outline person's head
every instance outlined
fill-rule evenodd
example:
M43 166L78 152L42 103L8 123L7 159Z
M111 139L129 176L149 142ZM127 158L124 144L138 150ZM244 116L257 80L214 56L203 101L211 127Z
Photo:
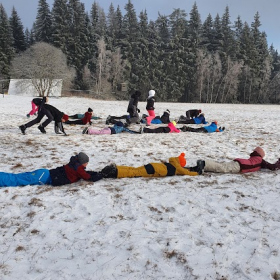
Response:
M256 147L254 150L254 152L258 153L258 155L260 155L263 159L265 157L265 153L263 149L260 147Z
M174 120L171 122L175 127L176 125L177 124L175 120Z
M85 153L81 152L77 155L77 156L79 163L83 165L85 168L88 164L89 160L89 158Z
M201 111L202 112L200 108L198 111L200 115Z
M88 110L89 113L92 113L93 112L92 108L89 107Z
M148 98L153 97L155 94L155 90L150 90L148 94Z
M61 122L65 122L68 121L69 117L68 115L64 114L61 120L63 121Z
M141 96L141 92L138 90L136 90L134 94L136 95L134 96L140 97Z
M163 112L166 113L169 115L170 115L170 110L168 109Z
M185 153L181 153L179 157L178 156L181 167L184 167L186 164Z
M218 122L216 120L212 122L215 123L217 126Z

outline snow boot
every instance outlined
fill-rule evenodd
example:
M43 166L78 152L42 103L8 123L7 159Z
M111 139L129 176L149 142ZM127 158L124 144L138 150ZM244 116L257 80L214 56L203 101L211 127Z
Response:
M23 125L19 126L19 127L23 135L24 134L25 135L26 126L24 125Z
M38 129L42 132L40 133L46 134L46 132L43 126L41 124L39 127L38 125Z

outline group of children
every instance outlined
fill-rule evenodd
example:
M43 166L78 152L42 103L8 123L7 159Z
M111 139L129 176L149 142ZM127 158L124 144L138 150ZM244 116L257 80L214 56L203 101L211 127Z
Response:
M39 169L29 172L14 174L15 173L0 172L0 187L11 187L31 185L45 185L60 186L73 183L82 179L94 182L104 178L121 178L144 177L162 177L178 175L184 175L195 176L200 175L204 172L229 173L233 174L253 172L258 171L262 168L273 170L280 170L280 158L273 164L269 163L264 160L265 153L261 147L256 147L250 155L248 159L238 158L229 162L221 162L210 160L197 160L197 165L192 167L185 167L186 163L185 154L181 153L178 157L171 157L168 162L158 163L149 163L139 167L121 166L113 164L106 166L99 172L85 170L90 158L83 152L71 157L68 164L52 169Z

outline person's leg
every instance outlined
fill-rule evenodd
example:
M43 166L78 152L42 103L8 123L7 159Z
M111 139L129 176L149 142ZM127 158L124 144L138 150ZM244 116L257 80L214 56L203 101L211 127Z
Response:
M125 178L142 177L152 177L152 175L147 174L146 168L143 166L137 167L121 166L117 166L117 178Z
M155 118L155 114L154 110L147 110L149 114L148 118L147 116L146 119L147 125L150 125L152 120Z
M84 125L84 124L81 119L79 119L77 120L69 121L69 120L64 123L66 124L73 124Z
M34 185L38 185L51 184L51 180L50 173L48 169L39 169L34 171L15 174L11 173L0 172L0 187L9 187L7 186L14 187L19 186Z
M52 114L47 110L44 110L45 114L47 118L40 126L44 128L51 122L55 119L53 118Z
M105 128L100 130L95 128L89 127L88 130L88 134L93 135L98 135L107 134L111 134L111 129L109 128Z
M211 160L205 160L205 164L204 169L205 172L226 173L230 173L235 174L240 172L240 167L239 163L235 161L225 162L218 162Z
M184 118L186 119L179 119L177 123L178 124L195 124L194 120L192 119L188 119Z
M143 133L163 133L164 131L163 127L157 127L159 128L152 129L148 128L144 128L143 131Z
M180 128L181 131L186 132L196 132L203 133L207 133L207 131L204 127L196 128L189 127L185 126L181 127L183 128Z

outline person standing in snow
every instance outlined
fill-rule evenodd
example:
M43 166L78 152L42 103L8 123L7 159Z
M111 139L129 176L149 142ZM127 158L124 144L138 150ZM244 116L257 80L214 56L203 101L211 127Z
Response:
M89 158L85 153L81 152L77 155L71 157L69 163L60 167L48 170L49 169L38 169L31 172L27 172L15 174L13 173L0 172L0 187L11 187L31 185L45 185L60 186L77 182L81 179L94 182L102 179L102 175L100 173L92 171L85 171L87 164L88 166Z
M242 173L255 172L260 170L261 168L265 169L274 170L280 170L280 158L276 163L272 164L264 160L265 154L264 150L260 147L256 147L250 155L248 159L241 158L237 158L232 161L228 162L224 162L209 160L198 160L197 162L198 166L202 166L203 172L226 173L233 173L231 174Z
M110 123L114 124L120 120L122 120L122 119L126 121L125 126L128 126L133 123L140 123L140 119L139 114L140 110L138 108L138 104L141 93L140 91L136 90L135 93L132 94L128 105L127 112L130 114L128 115L124 115L119 117L117 116L113 116L109 115L106 120L106 124L110 124Z
M202 169L198 166L189 168L183 168L186 164L185 153L181 153L179 157L171 157L168 162L160 163L150 163L146 165L138 167L123 166L119 166L114 164L109 165L103 168L100 172L104 178L121 178L144 177L162 177L178 175L183 175L196 176L200 174Z
M38 128L41 132L45 134L46 133L45 128L50 122L54 120L55 122L54 128L55 132L55 133L60 134L59 130L60 131L62 131L64 135L66 135L62 123L63 122L67 121L69 119L68 115L65 114L53 106L45 103L49 100L45 97L44 97L38 111L38 117L33 120L23 125L19 126L20 130L21 130L22 134L25 134L26 129L38 123L42 120L45 115L48 118L43 123L38 126Z
M154 107L155 99L155 92L154 90L150 90L148 94L146 109L149 115L150 116L146 117L146 123L148 127L151 123L151 122L155 117Z

